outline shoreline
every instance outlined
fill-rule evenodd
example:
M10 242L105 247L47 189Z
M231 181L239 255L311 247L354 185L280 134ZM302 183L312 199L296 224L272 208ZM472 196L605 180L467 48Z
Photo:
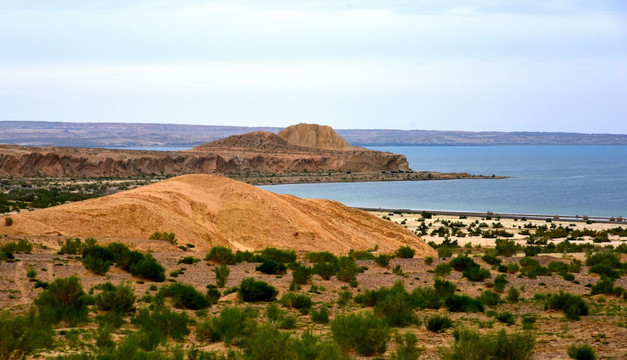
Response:
M369 212L380 212L416 214L420 214L424 212L435 215L450 216L466 216L479 218L483 218L487 217L513 219L542 220L578 222L591 222L615 224L627 224L627 218L621 217L609 217L585 215L559 215L537 214L509 213L501 213L488 211L484 212L462 211L437 210L421 209L380 208L364 207L353 207L353 208Z

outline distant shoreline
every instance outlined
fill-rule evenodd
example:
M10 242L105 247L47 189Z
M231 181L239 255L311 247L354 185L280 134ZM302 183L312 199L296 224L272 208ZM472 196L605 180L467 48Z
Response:
M488 211L484 212L462 211L435 210L421 209L403 209L383 208L361 207L352 207L357 209L369 212L397 212L415 214L423 213L423 212L435 215L456 216L466 216L482 218L486 217L516 219L541 220L581 222L599 222L604 223L627 224L627 218L615 217L606 217L587 215L556 215L540 214L506 213L501 213Z

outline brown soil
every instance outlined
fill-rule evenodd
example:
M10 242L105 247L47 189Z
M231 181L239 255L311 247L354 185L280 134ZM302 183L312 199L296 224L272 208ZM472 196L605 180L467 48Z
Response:
M364 149L351 145L338 135L331 127L314 124L307 124L302 123L290 126L282 130L277 135L289 143L298 146L310 147L314 148L332 150L351 150Z
M202 249L217 245L222 245L241 250L255 250L270 246L308 251L330 251L336 253L345 253L352 249L368 249L377 246L384 251L392 251L403 245L415 247L419 256L434 255L434 250L405 228L362 211L350 208L334 201L302 199L292 196L275 194L235 180L213 175L186 175L105 197L12 215L14 225L1 227L2 232L12 236L64 236L127 239L146 241L153 232L174 232L180 244L193 244Z

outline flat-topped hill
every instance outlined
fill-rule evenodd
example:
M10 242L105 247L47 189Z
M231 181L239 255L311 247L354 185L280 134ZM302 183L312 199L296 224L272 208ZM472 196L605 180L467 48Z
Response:
M308 251L330 251L334 253L345 253L352 249L368 249L377 246L383 251L392 251L405 244L416 249L419 256L434 255L434 250L408 230L394 223L330 200L301 199L293 196L276 194L241 182L215 175L185 175L110 196L12 215L14 225L2 227L3 232L15 236L37 236L41 235L125 239L147 239L156 231L174 232L181 244L193 244L200 248L222 245L241 250L255 250L270 246Z

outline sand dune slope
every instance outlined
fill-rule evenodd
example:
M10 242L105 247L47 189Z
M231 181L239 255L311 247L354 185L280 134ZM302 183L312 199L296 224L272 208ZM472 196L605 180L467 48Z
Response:
M426 256L435 253L432 249L409 231L398 225L333 201L301 199L293 196L275 194L241 182L214 175L185 175L158 183L100 198L14 215L14 224L1 230L13 235L55 235L106 238L147 239L152 232L159 231L175 232L181 244L190 243L203 248L215 245L223 245L242 250L253 250L271 246L309 251L330 251L341 254L351 249L367 249L378 245L382 251L392 251L403 245L415 247L418 255Z

